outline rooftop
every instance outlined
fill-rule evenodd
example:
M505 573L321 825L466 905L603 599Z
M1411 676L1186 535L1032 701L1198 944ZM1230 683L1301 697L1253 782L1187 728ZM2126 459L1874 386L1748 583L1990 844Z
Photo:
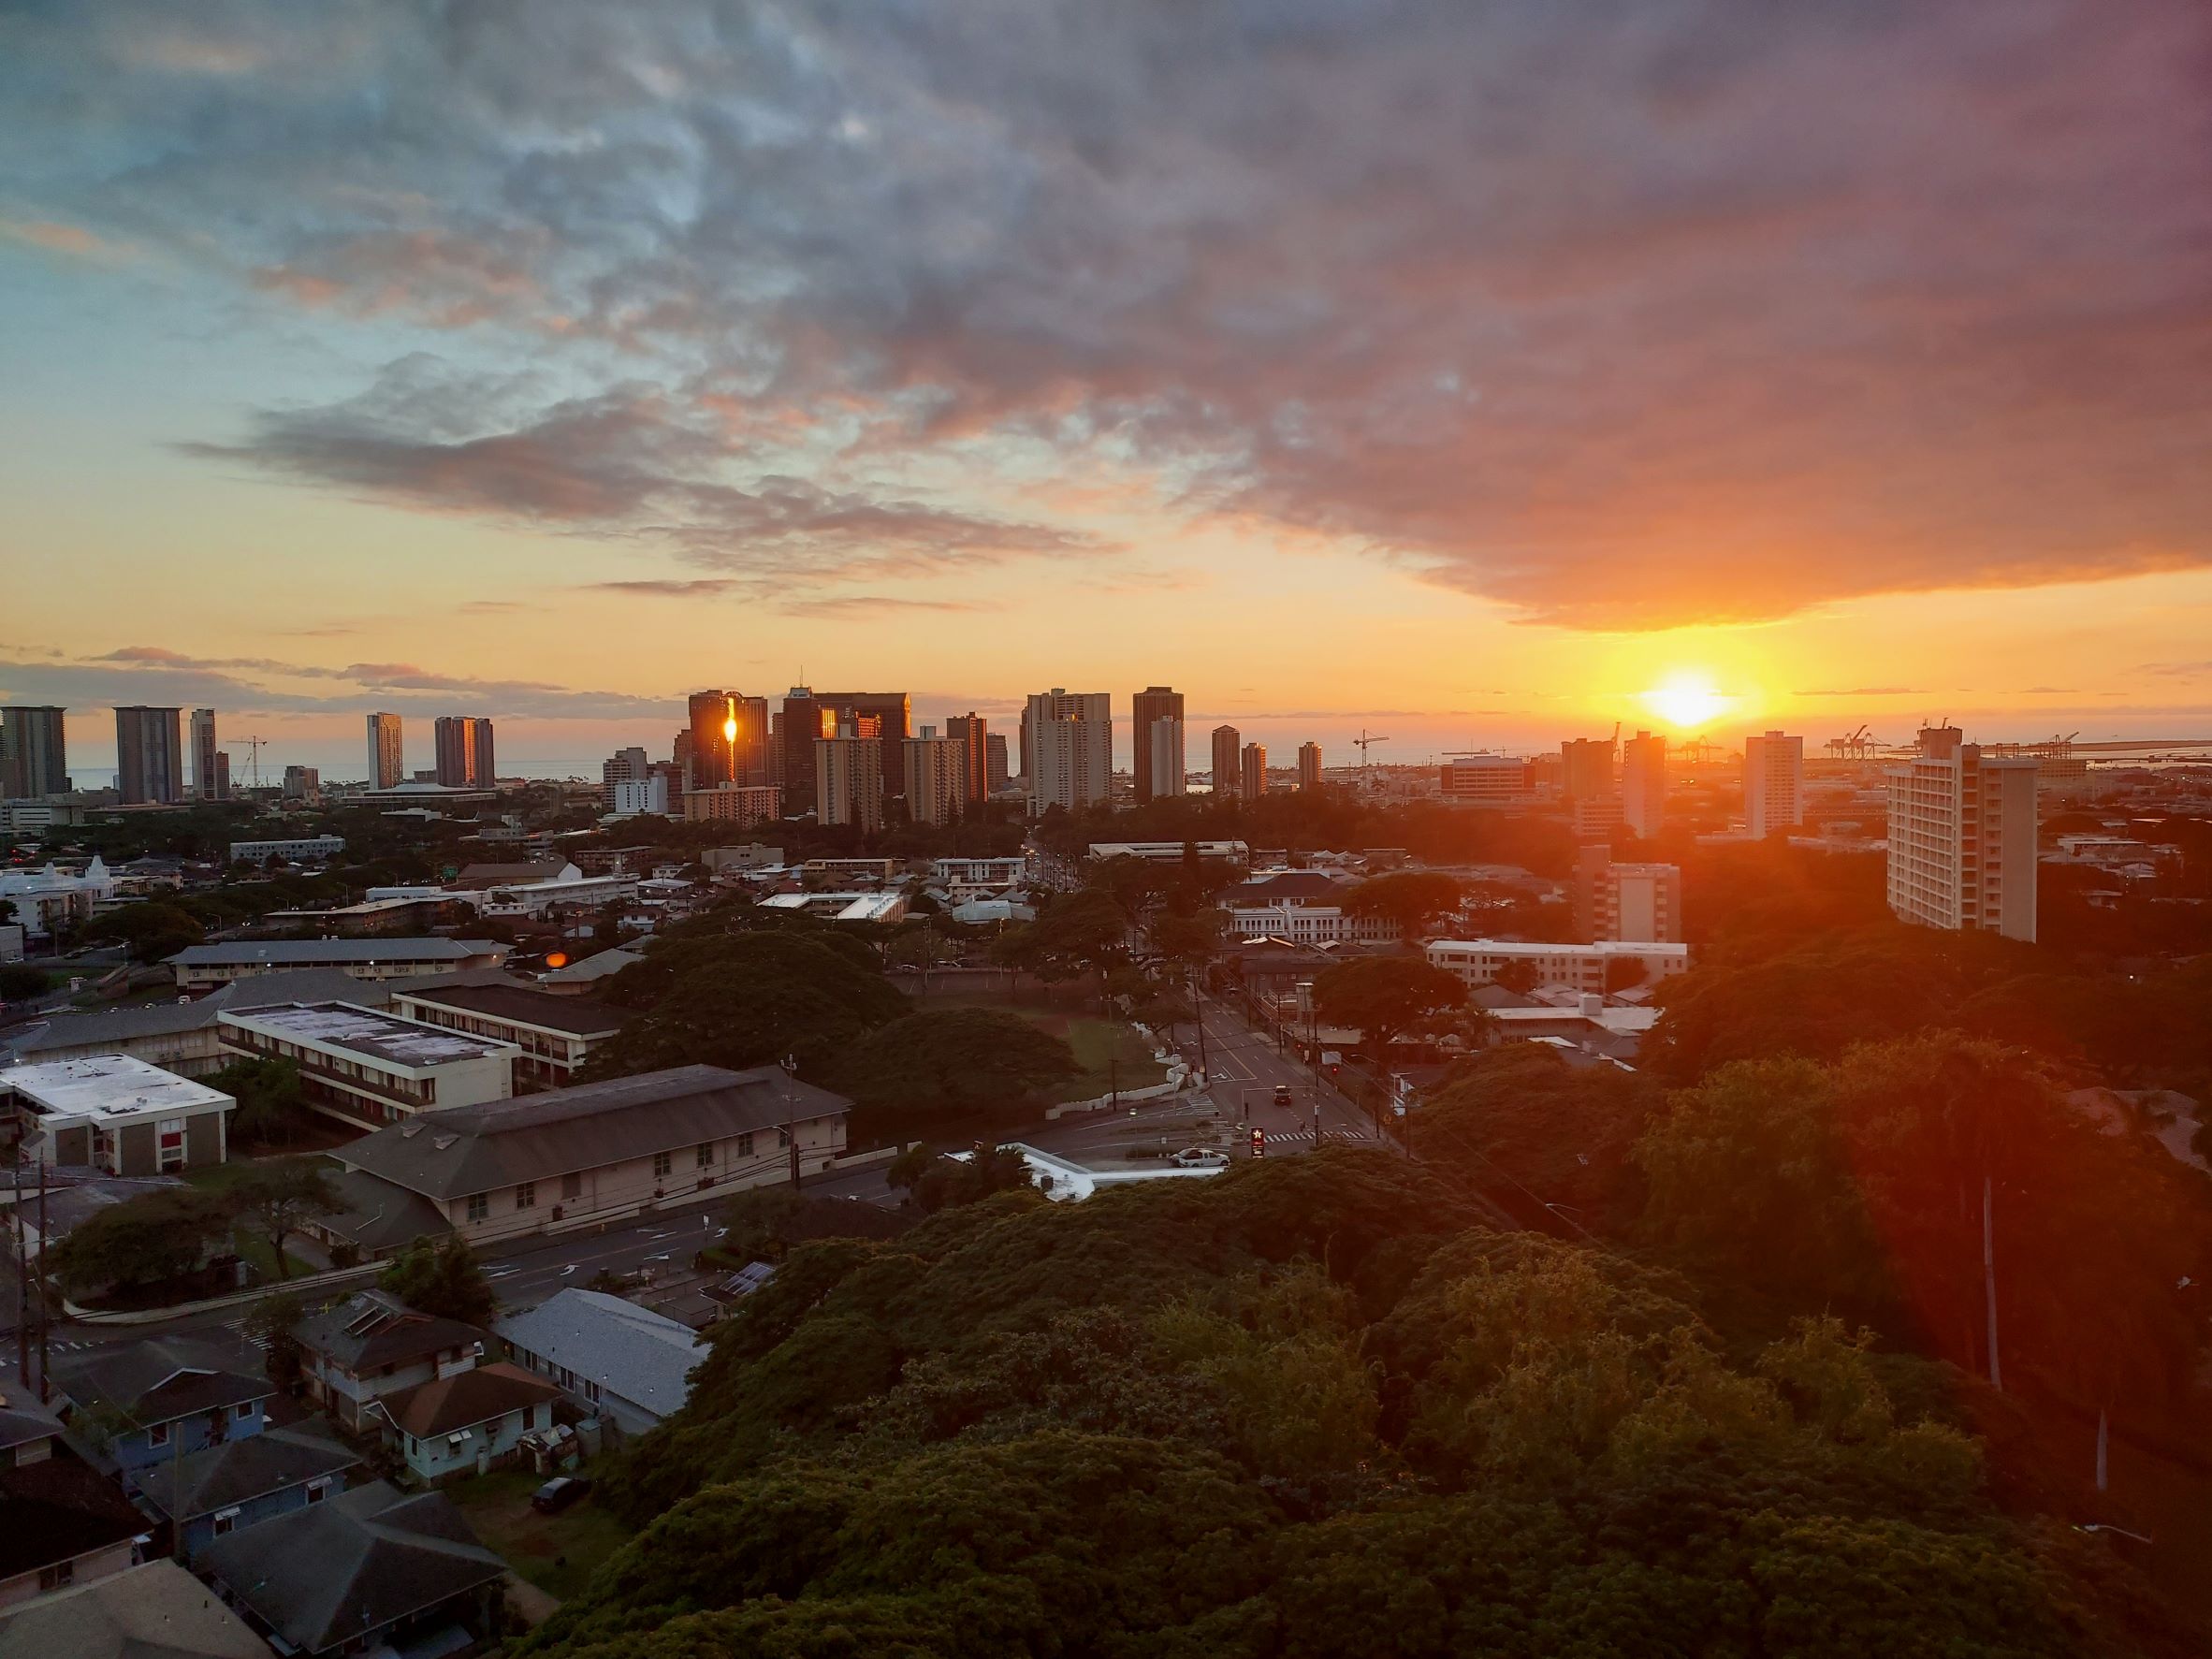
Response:
M362 1461L354 1450L319 1428L302 1424L277 1428L207 1447L144 1469L138 1477L144 1498L168 1518L188 1520L354 1467Z
M514 1053L514 1045L475 1037L347 1003L327 1002L232 1011L220 1016L225 1025L366 1055L394 1065L421 1069Z
M574 1288L562 1289L542 1305L496 1320L493 1331L510 1344L598 1384L625 1400L665 1416L681 1406L689 1393L689 1374L707 1356L710 1347L686 1325L615 1296Z
M220 1598L175 1562L160 1559L0 1611L0 1659L269 1659L269 1649Z
M517 984L494 985L488 984L448 985L434 983L405 993L415 999L523 1025L534 1026L583 1037L611 1035L632 1015L627 1011L575 996L564 996Z
M129 1055L101 1055L71 1059L20 1065L0 1072L0 1083L43 1115L83 1119L104 1125L124 1124L150 1115L229 1108L236 1103L226 1094Z
M502 1361L473 1366L427 1382L384 1401L393 1421L403 1433L420 1439L454 1433L559 1397L560 1388L512 1364Z
M509 947L495 940L415 937L342 939L244 941L190 946L167 960L169 964L189 967L271 965L306 966L343 962L364 963L456 961L487 955L503 958Z
M420 1313L379 1289L361 1290L331 1308L300 1320L294 1332L303 1348L327 1357L357 1372L467 1347L482 1339L478 1329L450 1318Z
M249 1349L183 1337L167 1337L109 1345L57 1358L52 1370L55 1388L77 1408L108 1406L140 1426L168 1421L197 1412L269 1397L276 1391Z

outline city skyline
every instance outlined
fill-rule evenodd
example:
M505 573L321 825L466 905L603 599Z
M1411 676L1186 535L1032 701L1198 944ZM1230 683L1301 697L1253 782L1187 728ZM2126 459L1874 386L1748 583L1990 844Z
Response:
M252 4L185 24L126 6L22 15L1 24L0 296L9 314L0 430L14 464L0 527L16 566L0 643L0 696L72 707L71 754L104 767L111 706L212 706L298 757L335 759L368 712L483 711L517 766L663 739L699 686L904 685L929 718L971 708L1004 723L1037 685L1186 686L1190 718L1340 751L1362 724L1391 733L1389 759L1665 720L1671 735L1910 731L1945 718L1987 736L2201 735L2212 713L2212 500L2196 459L2212 443L2192 370L2211 203L2205 106L2188 78L2212 30L2202 7L2098 8L2075 0L2001 14L1953 4L1844 19L1726 5L1646 29L1416 6L1368 30L1356 5L1242 32L1197 14L1004 32L977 6L870 36L822 16L750 14L742 40L686 7L541 8L524 31L461 41L429 17L344 19ZM1510 114L1536 80L1560 88L1557 109ZM1202 82L1146 78L1183 61Z

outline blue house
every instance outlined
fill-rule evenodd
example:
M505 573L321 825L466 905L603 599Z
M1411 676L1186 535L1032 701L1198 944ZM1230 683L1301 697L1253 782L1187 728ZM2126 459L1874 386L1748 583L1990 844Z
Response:
M345 1490L348 1473L360 1465L358 1454L313 1424L280 1427L211 1447L138 1471L139 1505L173 1528L169 1552L188 1558L216 1539L241 1529L317 1504Z
M205 1448L261 1433L268 1404L276 1391L248 1348L172 1336L95 1348L55 1362L52 1381L70 1408L66 1416L70 1439L98 1466L118 1476L127 1490L137 1490L138 1472Z

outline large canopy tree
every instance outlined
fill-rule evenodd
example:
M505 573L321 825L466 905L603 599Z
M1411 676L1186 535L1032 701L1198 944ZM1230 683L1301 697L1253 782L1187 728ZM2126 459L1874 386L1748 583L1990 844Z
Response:
M1036 1092L1074 1074L1079 1068L1067 1042L1011 1011L995 1009L960 1008L910 1014L878 1029L858 1043L837 1066L832 1078L858 1105L856 1137L910 1140L953 1120L979 1120L1005 1128L1033 1117Z
M1338 964L1323 971L1314 982L1314 1002L1320 1019L1332 1025L1354 1026L1361 1032L1361 1046L1379 1059L1394 1037L1440 1013L1460 1008L1467 1001L1467 988L1458 977L1425 961L1411 957L1371 957Z

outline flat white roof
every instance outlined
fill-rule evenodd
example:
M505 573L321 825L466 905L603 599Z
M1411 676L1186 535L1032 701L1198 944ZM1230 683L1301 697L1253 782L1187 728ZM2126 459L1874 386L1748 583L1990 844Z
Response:
M1501 956L1538 956L1560 955L1606 957L1615 955L1655 956L1687 956L1690 948L1686 942L1607 940L1586 943L1480 939L1470 940L1436 939L1427 946L1429 952L1470 952Z
M108 1055L36 1064L20 1065L0 1071L0 1083L44 1114L114 1123L211 1108L228 1111L236 1102L226 1094L130 1055Z
M320 1047L367 1055L390 1065L417 1070L497 1055L517 1054L517 1045L475 1037L347 1003L285 1004L217 1015L220 1023Z

